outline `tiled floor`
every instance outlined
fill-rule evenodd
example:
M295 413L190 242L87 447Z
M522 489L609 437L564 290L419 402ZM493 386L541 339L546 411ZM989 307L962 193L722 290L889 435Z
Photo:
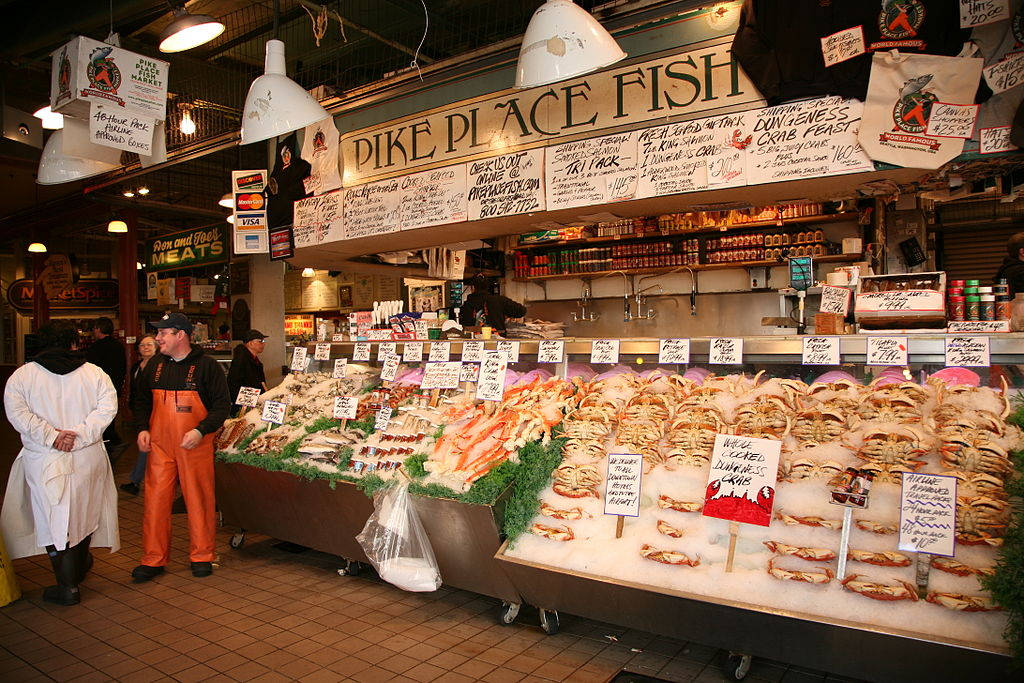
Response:
M338 558L312 551L295 554L274 547L275 540L250 534L243 549L229 549L230 528L219 532L220 566L211 578L193 579L181 552L188 547L184 515L174 515L174 558L166 574L147 584L131 584L129 573L140 555L141 498L120 495L122 550L117 555L97 550L95 566L82 588L82 604L70 608L43 604L40 589L54 581L46 557L25 558L14 563L26 597L0 610L0 681L58 680L199 681L299 680L308 681L509 681L528 680L605 681L624 669L673 681L723 681L718 662L725 654L696 643L687 643L564 615L560 634L546 636L525 612L514 626L497 625L498 601L446 587L432 594L409 594L379 581L370 571L359 577L338 576ZM747 680L766 681L823 681L826 675L756 660ZM134 456L129 453L117 466L121 483Z

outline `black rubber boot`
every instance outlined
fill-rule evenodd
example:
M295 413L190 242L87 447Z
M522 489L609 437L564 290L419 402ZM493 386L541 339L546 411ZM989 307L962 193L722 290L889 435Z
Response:
M78 543L74 548L76 555L77 568L79 569L78 584L82 583L95 562L89 550L91 542L91 534Z
M55 604L68 606L80 603L80 592L78 586L79 569L77 559L77 553L71 548L58 552L53 546L48 546L47 550L57 581L57 585L45 588L43 592L43 600Z

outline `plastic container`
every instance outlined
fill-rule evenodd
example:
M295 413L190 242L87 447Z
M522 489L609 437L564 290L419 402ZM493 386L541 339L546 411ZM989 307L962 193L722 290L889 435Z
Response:
M976 287L980 286L980 280L976 279L969 279L965 281L965 287Z
M966 280L952 280L947 284L951 288L958 288L963 289L966 285Z
M980 295L994 294L993 287L989 286L981 286L977 288Z
M964 296L950 296L947 309L948 315L948 319L952 321L964 321L966 318L966 301Z
M972 321L976 321L980 320L980 297L977 295L969 295L965 297L966 299L966 311L965 320Z
M995 307L995 320L1003 321L1004 320L1011 320L1012 314L1012 303L1009 296L996 296Z
M979 296L980 300L979 319L983 321L991 321L995 320L995 296L991 294L983 294Z
M976 296L980 294L977 287L973 287L969 286L965 287L963 291L965 296Z

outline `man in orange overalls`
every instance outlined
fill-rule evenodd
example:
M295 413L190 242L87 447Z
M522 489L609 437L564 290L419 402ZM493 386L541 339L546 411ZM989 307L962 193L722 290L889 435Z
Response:
M216 361L191 344L192 323L181 313L173 312L150 324L157 329L156 340L161 354L150 361L139 378L139 389L133 400L139 449L149 453L146 472L141 564L131 572L136 583L148 581L162 573L170 557L171 513L176 484L180 484L188 513L191 569L195 577L212 575L216 529L214 479L214 434L227 417L231 404L225 375Z

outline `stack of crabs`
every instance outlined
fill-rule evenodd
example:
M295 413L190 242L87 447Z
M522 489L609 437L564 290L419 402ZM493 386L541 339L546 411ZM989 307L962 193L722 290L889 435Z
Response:
M827 373L810 385L797 380L738 375L719 377L694 369L681 376L659 370L641 375L623 367L589 382L576 378L578 406L564 418L565 435L570 438L528 535L517 540L509 555L564 567L708 595L736 598L736 589L750 590L763 582L754 573L775 582L775 588L765 585L755 603L821 614L842 610L846 594L854 601L844 619L869 607L856 601L869 597L890 614L864 621L961 638L943 623L942 612L917 613L938 606L956 614L985 612L971 635L979 641L1000 644L1003 619L977 579L990 574L1011 514L1004 483L1015 472L1008 453L1024 444L1020 430L1007 424L1010 394L1004 382L999 389L978 386L978 376L962 370L940 372L919 385L889 371L867 385L842 372ZM780 440L782 448L772 524L767 528L744 525L734 575L724 575L724 522L700 516L716 434L730 434ZM956 556L932 556L928 592L922 601L914 584L914 555L898 550L899 484L905 472L944 474L957 478ZM616 540L602 509L608 452L642 453L644 468L640 517L627 522L623 538ZM845 579L835 580L843 508L829 504L829 481L849 467L871 471L875 476L868 509L855 511ZM831 609L820 600L822 590L829 591Z

